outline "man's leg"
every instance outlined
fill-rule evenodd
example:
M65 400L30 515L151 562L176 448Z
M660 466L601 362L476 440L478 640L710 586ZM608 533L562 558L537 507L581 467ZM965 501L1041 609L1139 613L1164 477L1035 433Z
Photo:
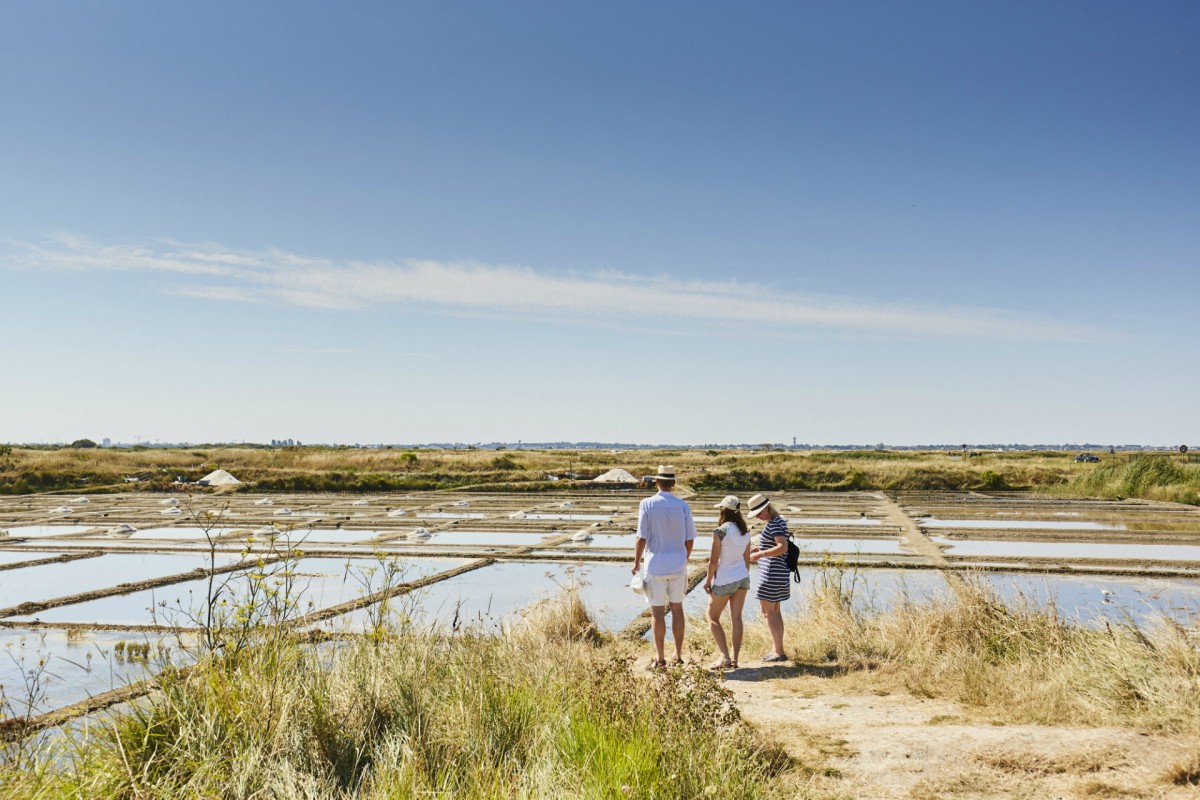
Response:
M666 628L665 617L666 606L655 605L651 607L652 613L652 630L654 643L657 653L657 658L659 662L665 661L665 652L664 654Z
M685 621L682 601L670 603L672 623L672 631L674 642L676 661L682 661L682 654L685 626Z

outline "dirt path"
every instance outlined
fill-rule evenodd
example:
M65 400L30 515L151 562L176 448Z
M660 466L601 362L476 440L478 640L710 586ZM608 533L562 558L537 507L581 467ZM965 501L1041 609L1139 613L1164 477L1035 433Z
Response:
M882 508L887 522L900 528L903 547L912 553L929 559L934 566L948 566L949 562L941 550L929 537L924 534L916 523L893 498L884 492L878 492L877 496L882 504ZM949 569L941 572L953 591L963 591L966 586L961 576Z
M755 667L728 674L726 685L733 691L744 716L802 762L815 767L809 788L815 797L913 800L1019 798L1200 798L1200 786L1177 786L1171 780L1173 766L1197 753L1197 742L1188 738L1142 734L1130 729L1003 725L981 718L956 703L842 685L840 681L794 667L771 670Z

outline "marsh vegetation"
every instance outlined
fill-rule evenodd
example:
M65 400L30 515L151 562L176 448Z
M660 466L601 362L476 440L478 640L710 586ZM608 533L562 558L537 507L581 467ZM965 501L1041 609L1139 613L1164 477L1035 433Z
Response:
M637 475L652 474L659 463L674 462L689 486L700 491L847 491L851 490L1040 491L1069 496L1132 497L1200 504L1200 463L1182 462L1178 456L1120 453L1097 464L1076 464L1073 452L987 452L966 459L956 451L719 451L715 450L537 451L356 449L327 447L171 449L15 449L0 458L0 494L79 491L168 490L177 478L192 481L219 467L232 472L256 491L317 491L366 492L465 489L476 491L546 491L570 485L550 478L575 473L585 480L618 465Z

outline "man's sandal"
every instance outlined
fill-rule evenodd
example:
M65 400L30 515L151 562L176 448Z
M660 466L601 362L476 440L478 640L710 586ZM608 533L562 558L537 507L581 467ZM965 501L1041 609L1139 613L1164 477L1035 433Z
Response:
M662 659L652 659L649 665L647 666L647 670L654 672L661 672L666 670L667 666L666 660Z

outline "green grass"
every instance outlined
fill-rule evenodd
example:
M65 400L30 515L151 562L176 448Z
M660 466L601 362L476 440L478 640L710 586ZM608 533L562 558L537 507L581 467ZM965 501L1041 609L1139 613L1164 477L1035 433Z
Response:
M1177 456L1146 456L1128 460L1104 463L1077 477L1063 488L1067 491L1109 498L1132 497L1179 502L1200 506L1200 464L1181 463Z
M527 625L506 635L466 635L444 638L400 628L347 643L312 645L289 638L269 640L184 675L167 673L162 691L116 715L114 723L85 738L40 750L20 768L0 769L0 796L14 800L75 797L138 798L225 797L379 798L441 796L458 798L543 797L621 798L778 797L791 766L787 758L762 744L740 719L727 691L706 671L695 669L643 678L619 650L606 648L575 596L568 594L560 604L540 610Z

